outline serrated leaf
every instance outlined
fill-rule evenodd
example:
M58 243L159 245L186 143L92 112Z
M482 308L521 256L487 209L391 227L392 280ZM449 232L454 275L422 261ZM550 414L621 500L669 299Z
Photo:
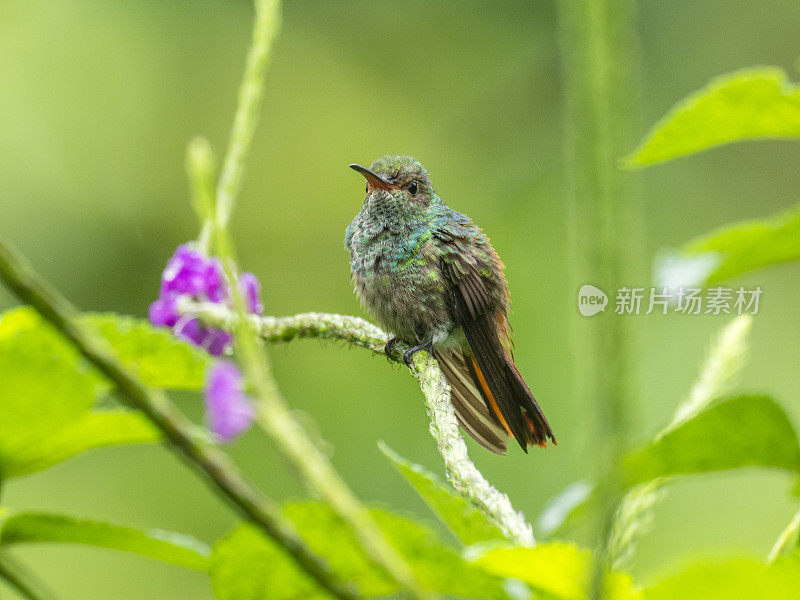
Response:
M526 583L536 590L552 597L564 600L583 600L587 598L588 586L591 570L591 556L589 551L570 544L560 543L549 543L530 548L493 548L474 562L487 571L498 576L518 579ZM640 592L633 587L632 580L627 574L611 573L606 579L604 598L611 600L632 600L641 598Z
M752 466L784 469L796 473L800 471L800 445L795 431L784 410L770 398L763 396L739 396L718 401L688 420L667 431L650 443L628 455L624 462L624 472L629 485L646 482L659 477L724 470Z
M108 411L92 411L43 438L28 439L28 444L18 448L14 455L7 456L3 464L3 475L7 478L20 476L44 469L86 450L107 446L152 443L160 441L162 435L150 422L139 413L125 410L110 410Z
M59 515L32 513L18 513L0 517L0 546L27 543L71 543L89 545L135 553L165 562L191 569L207 570L211 550L207 545L188 535L152 529L142 530L114 525L104 522L84 520Z
M456 536L465 545L494 540L506 540L505 536L487 517L422 466L408 461L381 442L378 446L399 472L421 497L442 522L449 527Z
M713 284L753 270L786 262L800 260L800 207L796 207L784 213L764 219L746 221L730 225L690 241L680 251L663 256L655 263L656 279L664 285L675 288L682 286L699 286ZM701 263L704 267L698 270L692 266Z
M83 322L107 340L114 348L125 365L136 372L143 382L151 386L172 389L199 390L203 388L205 370L213 359L203 350L179 339L169 330L155 327L145 320L127 316L108 313L98 314L88 313L81 316Z
M800 137L800 88L788 81L784 71L770 66L743 70L715 78L707 86L680 102L651 129L637 149L623 160L624 167L633 168L649 165L736 141L763 138Z
M800 596L800 561L796 555L779 559L770 565L747 559L739 559L722 562L693 565L676 575L668 577L644 589L646 600L718 600L745 599L794 600Z
M251 526L244 524L214 546L211 573L214 590L219 600L288 600L294 598L328 598L274 544ZM463 561L453 549L445 545L427 528L416 522L381 509L373 509L371 513L390 543L405 557L422 587L442 594L467 598L498 599L506 597L500 580ZM386 596L397 592L397 588L367 559L347 528L327 506L316 503L294 503L286 506L285 514L312 550L327 560L335 572L345 581L352 582L364 597Z

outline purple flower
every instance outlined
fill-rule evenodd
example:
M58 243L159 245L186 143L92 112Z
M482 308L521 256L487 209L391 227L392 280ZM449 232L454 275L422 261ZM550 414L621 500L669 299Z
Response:
M240 276L240 283L249 311L255 314L262 314L263 309L263 305L260 300L260 295L261 287L259 282L253 274L245 272Z
M230 442L250 427L254 419L254 408L250 400L243 392L243 379L238 367L232 362L225 360L219 360L210 370L205 389L205 399L206 419L210 430L223 442Z
M162 276L159 299L151 304L149 310L149 319L154 325L168 327L178 336L204 348L211 354L217 356L223 354L230 345L231 335L222 330L202 327L198 320L178 313L176 309L176 301L179 296L188 296L195 300L229 305L229 296L219 260L214 257L206 257L187 243L178 247L175 253L169 260ZM260 300L260 284L252 273L243 273L240 278L240 283L249 311L255 314L261 314L263 306Z

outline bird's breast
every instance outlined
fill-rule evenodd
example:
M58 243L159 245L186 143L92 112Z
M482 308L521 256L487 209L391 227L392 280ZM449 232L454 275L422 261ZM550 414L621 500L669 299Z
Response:
M446 299L446 291L439 263L439 257L435 244L430 238L421 241L410 236L395 236L389 232L384 236L378 235L351 245L351 270L356 292L366 309L374 314L381 325L400 338L417 343L421 343L446 334L452 327Z

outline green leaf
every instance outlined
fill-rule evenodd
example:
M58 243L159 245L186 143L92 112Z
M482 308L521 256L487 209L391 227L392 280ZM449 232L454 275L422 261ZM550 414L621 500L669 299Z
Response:
M170 330L153 326L145 320L110 313L100 314L88 313L82 316L84 323L106 339L118 353L123 363L135 372L147 385L172 389L199 390L203 388L205 370L214 359L201 349L178 339Z
M153 529L144 531L103 522L83 520L58 515L31 513L19 513L4 517L0 516L0 545L8 545L24 543L72 543L89 545L131 552L190 569L207 570L209 557L211 552L207 545L187 535Z
M784 70L772 67L762 67L743 70L715 78L707 86L680 102L652 128L636 150L622 160L624 167L633 168L653 164L735 141L761 138L800 137L800 89L788 81Z
M770 398L762 396L739 396L718 401L688 420L673 427L650 443L627 456L624 462L624 470L629 486L661 477L684 474L708 472L751 466L779 468L796 473L800 470L800 445L795 431L784 410Z
M417 492L441 521L447 525L461 542L467 545L485 541L506 539L502 532L478 510L422 466L406 460L381 441L378 446L399 472Z
M250 525L244 524L215 545L211 568L212 585L219 600L276 600L298 598L328 598L273 543ZM371 513L390 543L405 557L423 588L437 593L468 598L506 599L502 581L463 561L454 549L444 545L430 530L416 522L380 509L373 509ZM365 556L349 530L327 506L316 503L294 503L286 506L285 514L314 552L326 558L333 569L343 580L354 583L364 597L386 596L397 592L397 587L385 578Z
M528 584L534 589L555 598L566 600L584 600L587 596L587 591L591 568L591 556L589 551L570 544L558 543L549 543L530 548L497 548L490 550L476 560L476 564L489 572L498 576L518 579ZM606 579L605 598L616 600L631 600L642 597L640 593L634 588L630 576L619 573L611 573Z
M757 561L746 559L731 560L724 562L697 564L691 566L679 574L666 578L644 589L646 600L673 600L677 598L684 600L726 600L743 598L754 599L785 600L794 600L800 596L800 559L796 555L779 559L769 566Z
M137 412L122 410L88 412L77 420L68 424L44 438L29 439L27 446L19 447L14 455L8 456L3 465L3 474L6 478L19 476L45 469L83 451L106 446L160 442L161 434L147 419Z
M243 524L215 545L211 559L210 574L215 597L221 600L253 600L302 599L306 600L327 599L332 597L323 592L308 576L301 572L284 550L274 544L252 525Z
M764 219L746 221L730 225L691 241L676 253L665 255L658 260L655 267L657 280L672 287L714 284L752 270L791 261L800 260L800 205L782 214Z
M172 389L199 390L203 388L206 368L213 363L214 358L198 347L176 338L169 329L153 327L148 321L124 315L85 313L80 317L84 324L96 334L104 338L115 349L123 363L137 374L146 385ZM74 347L46 322L31 307L19 307L4 313L0 330L0 338L13 338L23 332L33 338L28 342L35 347L38 339L44 354L63 355L64 359L82 365L81 370L94 372L93 368L82 361Z
M6 464L25 454L32 446L57 434L66 427L79 420L90 408L101 385L101 379L81 361L75 353L69 352L60 336L29 309L16 309L4 313L0 319L0 410L0 472L5 472Z
M75 349L30 307L19 307L0 315L0 462L0 473L7 478L31 473L48 467L84 450L104 446L158 441L160 435L139 413L123 411L90 411L99 393L108 389L108 385L97 371L81 358ZM176 340L169 332L155 329L145 322L130 318L110 315L88 315L83 317L88 325L115 346L126 364L138 370L148 384L194 389L202 386L205 367L212 359L202 351Z

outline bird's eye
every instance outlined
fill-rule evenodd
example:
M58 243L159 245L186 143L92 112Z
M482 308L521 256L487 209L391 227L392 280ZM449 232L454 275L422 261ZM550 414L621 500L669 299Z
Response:
M417 192L417 183L415 182L411 182L408 186L407 188L409 192L412 196L416 194Z
M369 183L367 183L369 182L365 183L365 193L369 193Z

